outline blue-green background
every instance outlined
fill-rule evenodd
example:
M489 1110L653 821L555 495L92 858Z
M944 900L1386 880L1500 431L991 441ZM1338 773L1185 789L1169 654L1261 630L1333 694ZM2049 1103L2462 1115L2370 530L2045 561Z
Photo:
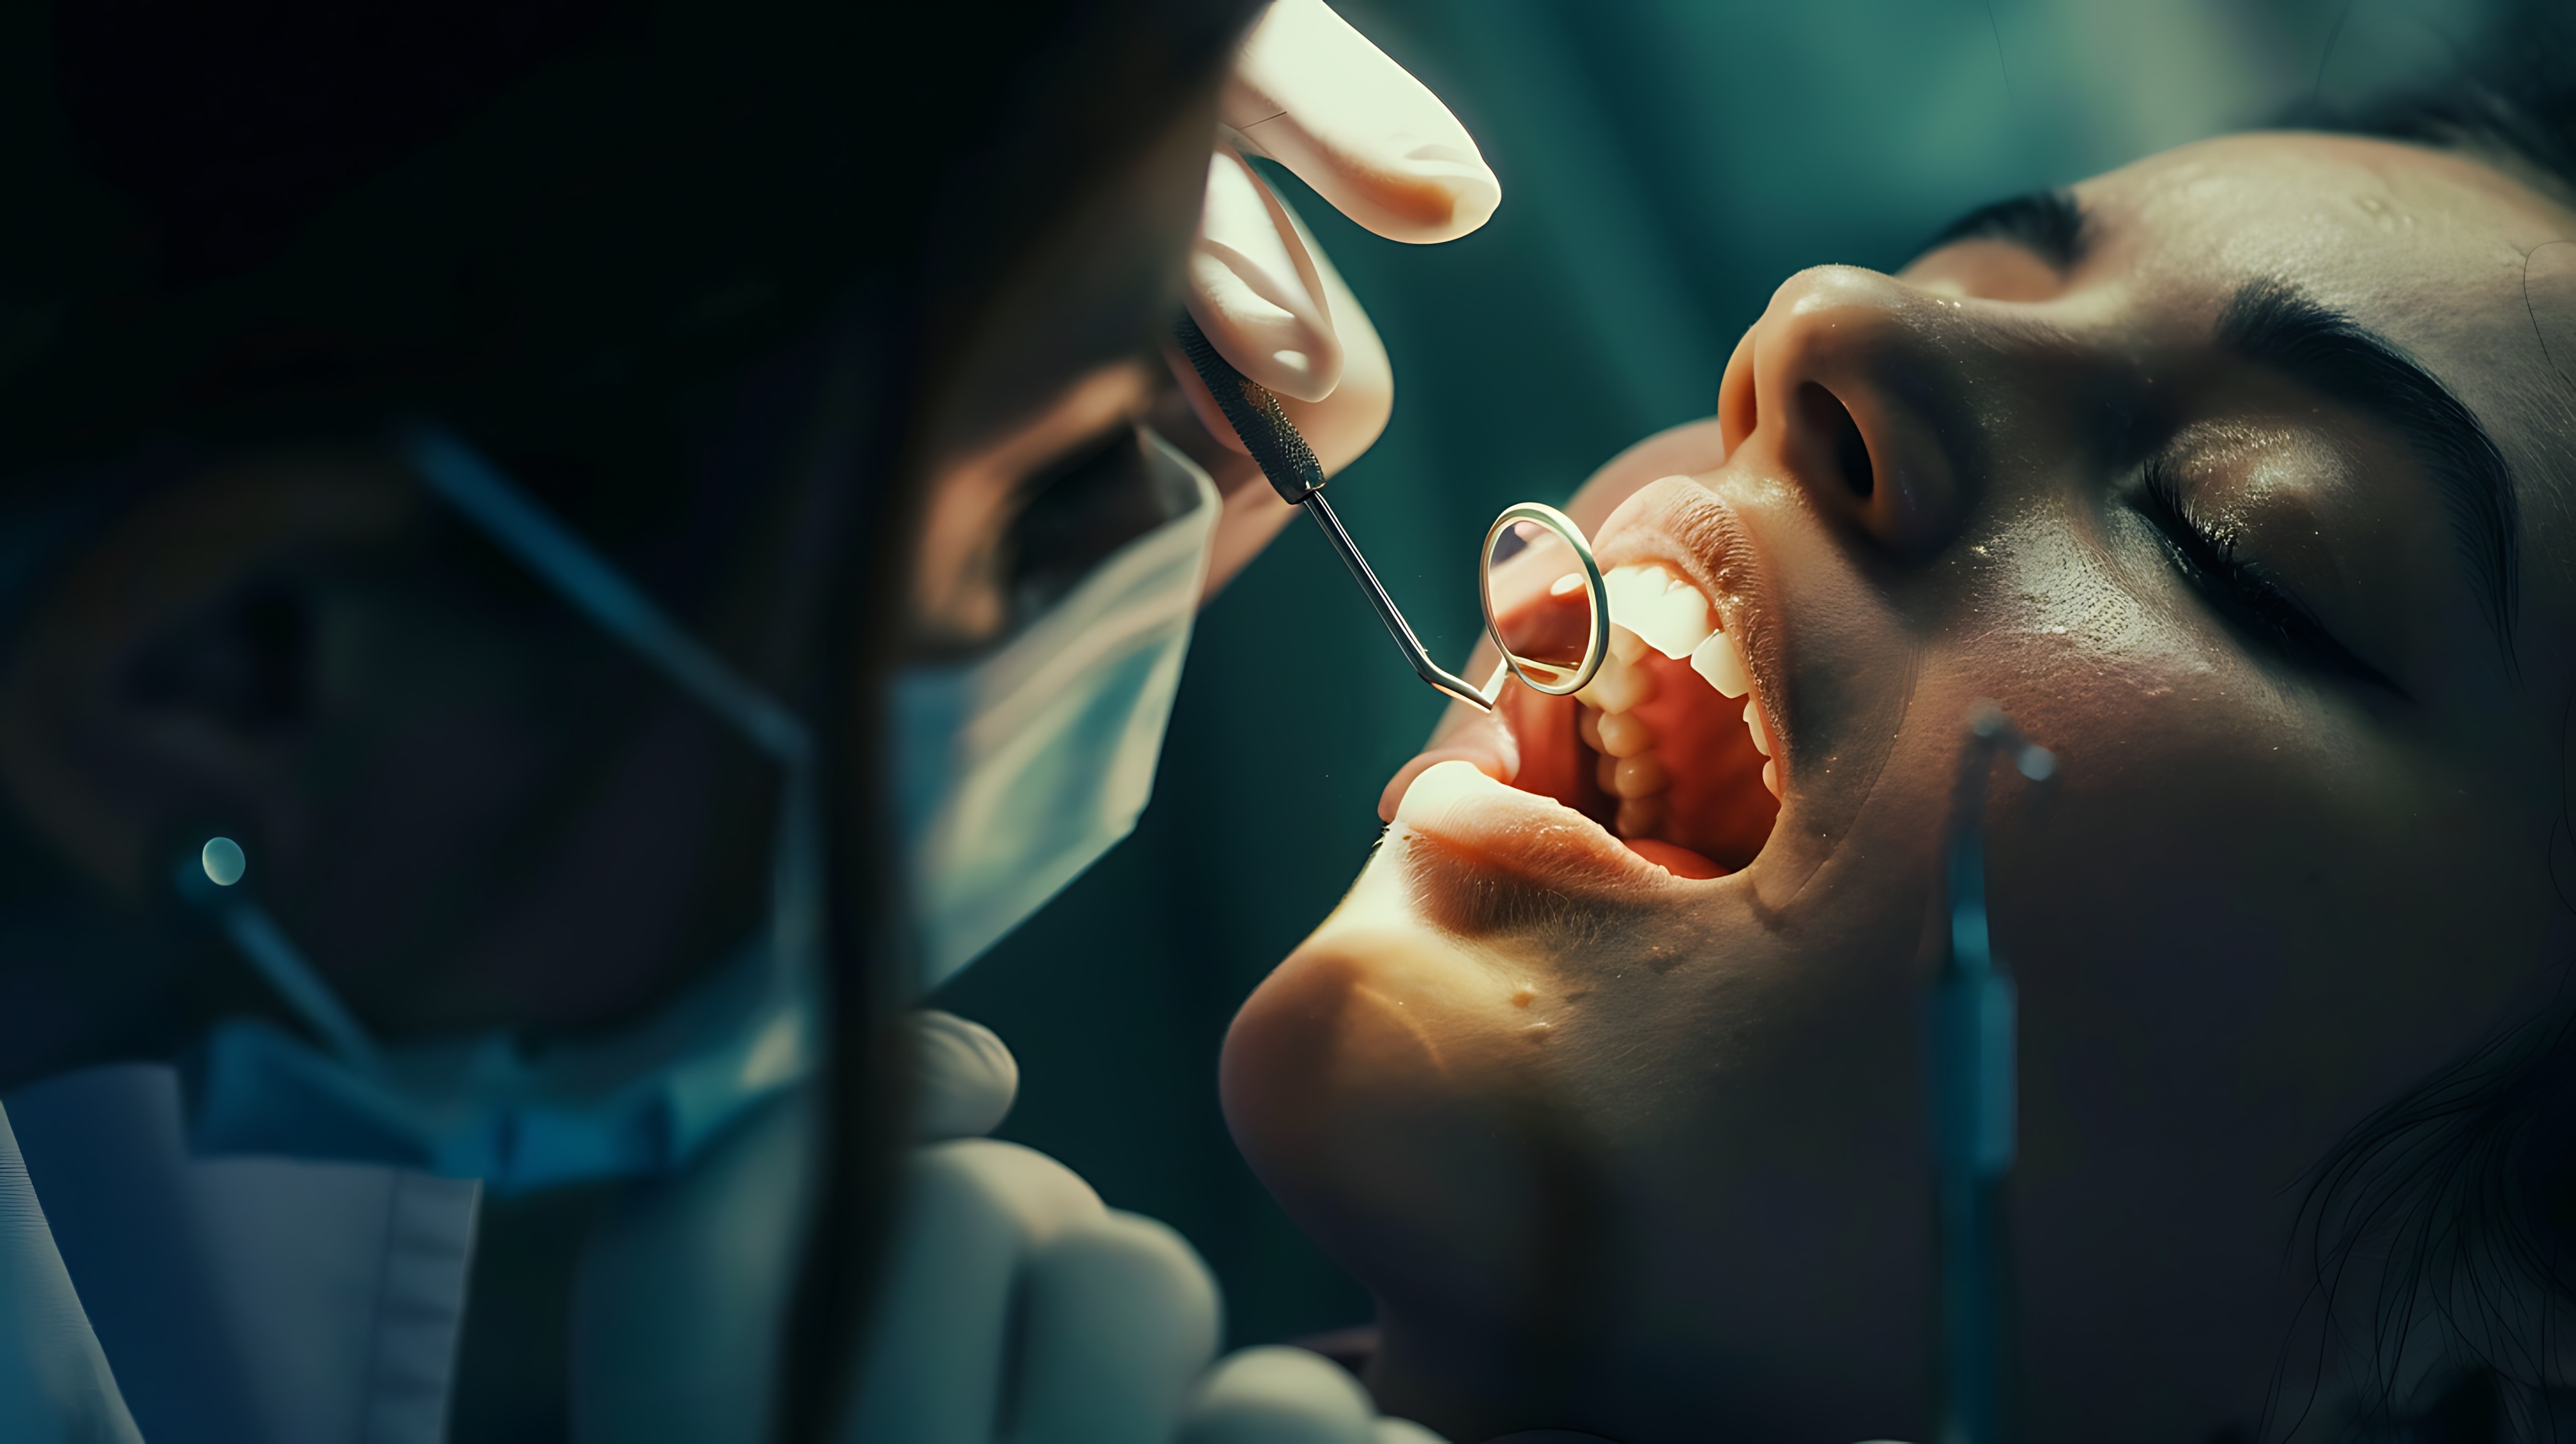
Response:
M2436 73L2493 24L2489 0L1810 0L1334 0L1339 11L1452 104L1503 181L1504 203L1484 230L1439 248L1398 246L1358 230L1290 181L1281 183L1382 331L1397 372L1396 408L1382 441L1334 483L1335 504L1427 641L1454 659L1475 639L1474 544L1494 512L1512 500L1561 500L1599 462L1653 430L1708 413L1726 355L1782 277L1816 262L1895 267L1942 221L1978 202L2087 175L2186 140L2257 124L2308 98L2340 102ZM1226 1289L1232 1343L1262 1342L1365 1320L1367 1298L1288 1223L1232 1149L1214 1095L1223 1030L1245 995L1332 906L1377 836L1377 792L1428 731L1438 701L1402 667L1337 563L1303 527L1290 530L1202 616L1151 806L1136 834L938 999L996 1028L1021 1061L1024 1090L1001 1134L1053 1154L1089 1178L1110 1204L1164 1218L1201 1249Z

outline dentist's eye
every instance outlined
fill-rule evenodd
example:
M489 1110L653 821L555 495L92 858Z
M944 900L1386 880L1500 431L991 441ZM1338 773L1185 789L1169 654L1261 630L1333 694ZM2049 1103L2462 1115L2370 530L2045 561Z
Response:
M1124 423L1078 446L1030 479L1023 492L1029 498L1008 533L1008 576L1015 624L1044 612L1109 556L1167 519L1168 510L1146 458L1143 439L1135 426Z
M2281 658L2312 672L2382 689L2401 700L2413 700L2407 691L2340 641L2307 607L2269 578L2259 560L2243 552L2240 527L2206 518L2183 489L2171 466L2160 458L2146 465L2138 506L2176 570L2230 626Z

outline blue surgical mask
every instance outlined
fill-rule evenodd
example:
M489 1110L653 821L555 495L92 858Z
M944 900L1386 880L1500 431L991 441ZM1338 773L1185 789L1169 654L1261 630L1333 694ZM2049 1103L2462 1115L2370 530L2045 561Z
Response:
M192 858L178 866L181 890L202 906L320 1040L320 1047L261 1020L237 1019L216 1026L191 1064L192 1144L200 1153L265 1153L387 1162L482 1181L503 1193L592 1179L671 1172L746 1110L806 1077L817 1057L812 1003L820 942L820 851L812 737L804 723L676 625L638 589L460 439L438 427L414 426L397 434L399 451L432 489L543 583L777 763L784 774L768 925L735 959L644 1023L607 1038L533 1048L506 1031L390 1046L373 1040L255 899L257 859L241 886L218 887Z
M1146 432L1146 454L1167 518L1095 566L1076 587L997 650L968 665L908 670L897 679L892 702L896 787L920 961L920 986L925 992L952 977L1039 909L1132 830L1148 799L1211 553L1221 503L1207 473L1161 439Z

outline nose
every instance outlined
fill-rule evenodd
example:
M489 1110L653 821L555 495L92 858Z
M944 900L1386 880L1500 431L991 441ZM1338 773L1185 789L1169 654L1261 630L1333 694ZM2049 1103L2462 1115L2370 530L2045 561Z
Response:
M1833 265L1801 272L1779 287L1764 315L1740 342L1721 383L1719 413L1727 456L1769 463L1796 480L1821 514L1844 523L1898 558L1920 559L1958 533L1968 501L1961 477L1975 473L1988 448L1980 421L2012 409L2015 386L1966 313L1953 304L1874 271Z

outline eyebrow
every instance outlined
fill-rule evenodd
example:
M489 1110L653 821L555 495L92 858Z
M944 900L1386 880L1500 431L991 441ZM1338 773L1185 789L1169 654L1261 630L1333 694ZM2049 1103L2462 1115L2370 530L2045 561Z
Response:
M2455 539L2482 600L2489 627L2510 664L2518 612L2519 521L2515 479L2501 452L2475 415L2442 382L2386 339L2274 277L2250 281L2236 292L2217 323L2216 338L2220 347L2369 416L2388 422L2403 433L2442 491Z
M1921 249L1927 251L1958 242L1981 239L1998 240L2030 250L2061 272L2070 270L2084 257L2090 237L2085 214L2070 190L2050 188L1983 205L1942 227Z

